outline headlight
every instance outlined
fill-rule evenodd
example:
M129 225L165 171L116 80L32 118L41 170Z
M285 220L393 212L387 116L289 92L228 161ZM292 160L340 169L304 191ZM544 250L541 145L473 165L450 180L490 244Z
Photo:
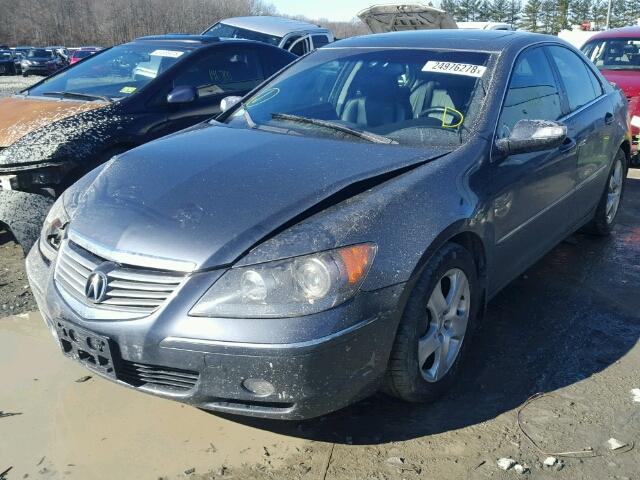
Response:
M342 303L354 296L362 284L372 264L376 251L376 246L368 243L277 261L269 262L248 267L233 268L229 270L206 292L188 314L194 316L240 318L277 318L308 315L326 310Z
M64 236L64 232L70 220L64 206L62 196L54 204L48 214L44 222L41 232L39 243L40 250L44 256L50 260L54 259Z
M26 65L27 66L31 64L31 62L27 60L23 60L21 61L22 65Z

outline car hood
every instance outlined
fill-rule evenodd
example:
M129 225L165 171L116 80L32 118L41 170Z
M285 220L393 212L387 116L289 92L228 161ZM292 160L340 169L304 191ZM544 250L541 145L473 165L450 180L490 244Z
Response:
M457 24L450 14L442 10L429 6L417 4L395 4L391 5L378 5L372 6L358 13L358 17L368 26L372 33L383 33L408 30L453 29L458 29Z
M372 186L412 167L446 154L449 150L416 148L297 136L216 125L203 125L196 128L139 147L110 162L88 187L78 194L74 205L69 235L79 243L85 242L98 253L106 252L122 263L149 264L149 258L154 259L152 266L186 271L232 264L252 247L288 224Z
M0 147L7 147L26 135L42 127L62 119L87 111L107 106L107 102L94 102L36 98L31 98L20 96L14 96L0 99Z
M627 97L640 96L640 72L637 70L603 70L600 71L608 81L614 83L621 89Z

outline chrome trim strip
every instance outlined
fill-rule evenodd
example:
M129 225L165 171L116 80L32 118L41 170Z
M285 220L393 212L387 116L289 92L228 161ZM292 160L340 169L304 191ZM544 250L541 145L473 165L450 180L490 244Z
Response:
M348 334L366 326L372 323L380 317L376 316L329 335L315 339L302 342L276 344L244 342L238 342L188 338L178 337L167 337L160 342L160 347L164 348L182 350L193 350L193 346L201 346L241 348L258 349L266 350L275 349L295 349L315 346ZM203 349L198 351L206 352L208 351Z
M75 231L71 227L69 231L68 236L73 242L102 258L121 264L186 273L189 273L195 270L196 264L192 262L184 261L152 256L142 255L137 253L118 250L108 247L84 236Z
M597 170L590 176L571 190L560 197L551 204L546 207L509 232L499 239L495 244L499 245L505 241L545 213L557 205L571 195L575 193L582 188L588 183L595 179L599 173L603 171L608 165L605 164Z

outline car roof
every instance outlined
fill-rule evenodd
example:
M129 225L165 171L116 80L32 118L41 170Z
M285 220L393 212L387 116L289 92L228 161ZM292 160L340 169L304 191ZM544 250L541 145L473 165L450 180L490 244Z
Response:
M219 22L231 26L255 31L266 34L282 37L292 32L304 30L319 31L327 32L327 29L311 23L299 20L273 16L248 16L244 17L235 17L224 19Z
M521 46L547 41L554 41L558 43L567 43L553 36L526 32L499 30L475 30L453 29L442 29L438 30L409 31L385 33L355 37L341 40L323 47L323 49L350 48L419 48L465 50L499 52L512 45Z
M613 29L606 31L597 33L591 37L590 37L588 41L604 39L617 38L640 38L640 26L632 26L628 27L625 27Z
M230 38L222 38L203 35L181 34L167 34L165 35L157 35L140 37L128 43L148 43L160 45L168 47L172 46L186 48L191 50L216 44L229 44L234 43L241 44L256 44L264 47L267 44L250 40Z

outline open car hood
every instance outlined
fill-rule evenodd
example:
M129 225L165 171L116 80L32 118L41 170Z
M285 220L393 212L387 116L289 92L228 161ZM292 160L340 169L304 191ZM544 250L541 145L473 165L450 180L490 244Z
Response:
M369 28L374 33L384 33L397 31L414 30L447 29L458 29L457 25L452 16L445 11L432 7L419 4L395 4L391 5L374 5L360 12L358 16Z
M152 142L130 151L110 162L82 192L74 193L74 211L69 236L106 252L114 253L117 261L142 265L153 259L156 267L186 271L232 264L250 249L291 222L296 222L392 177L447 153L449 150L386 145L323 138L295 136L226 126L201 125L190 130Z

